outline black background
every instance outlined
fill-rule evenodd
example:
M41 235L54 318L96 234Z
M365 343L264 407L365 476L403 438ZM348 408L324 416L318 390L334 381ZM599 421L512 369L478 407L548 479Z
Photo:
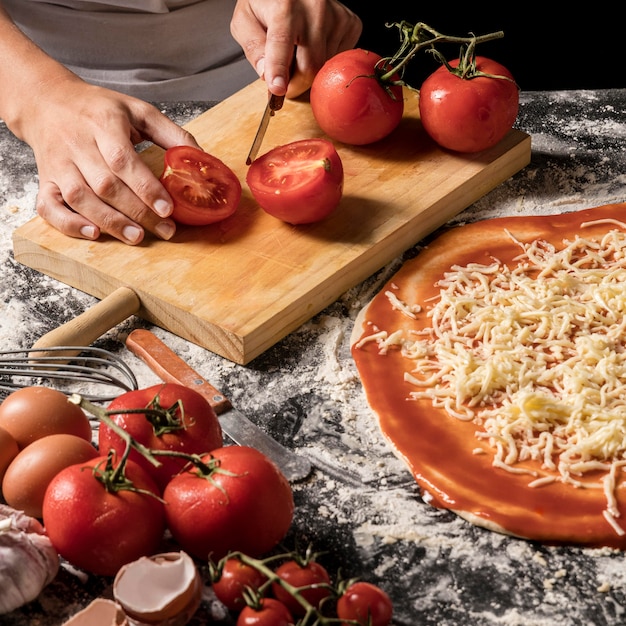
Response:
M482 9L480 3L466 3L459 5L442 2L429 4L404 0L384 0L374 3L357 0L343 0L345 4L361 17L365 25L359 46L389 57L397 50L400 40L398 28L387 28L385 24L405 20L413 24L423 22L443 34L456 36L481 35L502 30L504 38L478 45L477 52L498 61L508 67L522 90L541 90L619 88L626 87L624 76L624 53L626 49L626 29L615 11L595 3L592 9L582 3L585 11L574 9L569 2L567 10L547 12L548 2L541 6L513 3L509 6L503 5L495 12ZM413 59L404 80L418 89L424 78L438 66L428 53L421 51ZM447 44L439 48L449 60L458 57L459 45Z

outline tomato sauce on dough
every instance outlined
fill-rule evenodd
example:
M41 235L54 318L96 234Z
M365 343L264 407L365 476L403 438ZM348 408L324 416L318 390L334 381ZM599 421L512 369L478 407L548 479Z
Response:
M429 501L435 506L450 509L478 526L550 544L572 544L626 548L626 536L618 534L602 515L607 505L605 492L599 488L576 488L558 481L540 486L528 486L532 479L528 474L517 474L492 466L493 452L488 444L474 436L480 427L472 421L462 421L431 405L430 400L412 400L409 393L415 388L404 380L408 360L397 350L390 349L381 355L376 341L358 342L381 329L421 329L430 325L427 315L428 299L440 293L435 284L453 264L488 263L493 256L509 266L521 251L504 232L509 231L518 239L526 242L541 238L559 246L563 240L579 233L587 238L600 236L626 219L626 203L559 215L501 218L473 223L448 230L434 240L416 257L407 262L362 312L353 332L352 352L369 404L378 419L381 431L404 461ZM391 306L385 292L393 290L402 301L422 304L422 310L412 319ZM616 484L617 507L622 520L626 515L626 487L619 477ZM598 474L585 475L584 481L598 482ZM534 469L531 461L516 465ZM586 222L606 221L583 227Z

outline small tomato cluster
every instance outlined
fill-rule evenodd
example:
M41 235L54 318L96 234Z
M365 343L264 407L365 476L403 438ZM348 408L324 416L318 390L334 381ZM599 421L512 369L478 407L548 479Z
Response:
M237 615L236 626L329 626L336 623L345 626L390 626L394 607L388 594L381 588L371 583L355 580L338 580L334 585L327 569L318 561L316 555L309 550L304 555L294 552L275 555L263 559L253 558L243 552L232 552L217 562L209 561L213 589L217 597L229 610Z

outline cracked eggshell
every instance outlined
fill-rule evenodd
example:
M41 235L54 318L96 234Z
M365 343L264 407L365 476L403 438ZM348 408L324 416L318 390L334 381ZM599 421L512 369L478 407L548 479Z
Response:
M64 626L130 626L120 606L111 600L103 598L96 598L86 607L64 623Z
M139 626L183 626L188 623L200 604L203 584L198 571L191 557L183 551L160 554L141 558L122 567L114 578L113 589L114 598L126 613L131 625Z

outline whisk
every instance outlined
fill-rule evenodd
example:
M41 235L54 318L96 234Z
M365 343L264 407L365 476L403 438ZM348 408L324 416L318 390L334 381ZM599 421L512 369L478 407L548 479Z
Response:
M46 348L45 354L37 348L0 351L0 398L16 390L27 386L42 385L54 387L67 394L76 393L93 402L103 402L111 400L124 392L138 389L138 385L135 375L127 363L118 356L105 349L89 346L55 346ZM68 351L75 355L68 358Z

